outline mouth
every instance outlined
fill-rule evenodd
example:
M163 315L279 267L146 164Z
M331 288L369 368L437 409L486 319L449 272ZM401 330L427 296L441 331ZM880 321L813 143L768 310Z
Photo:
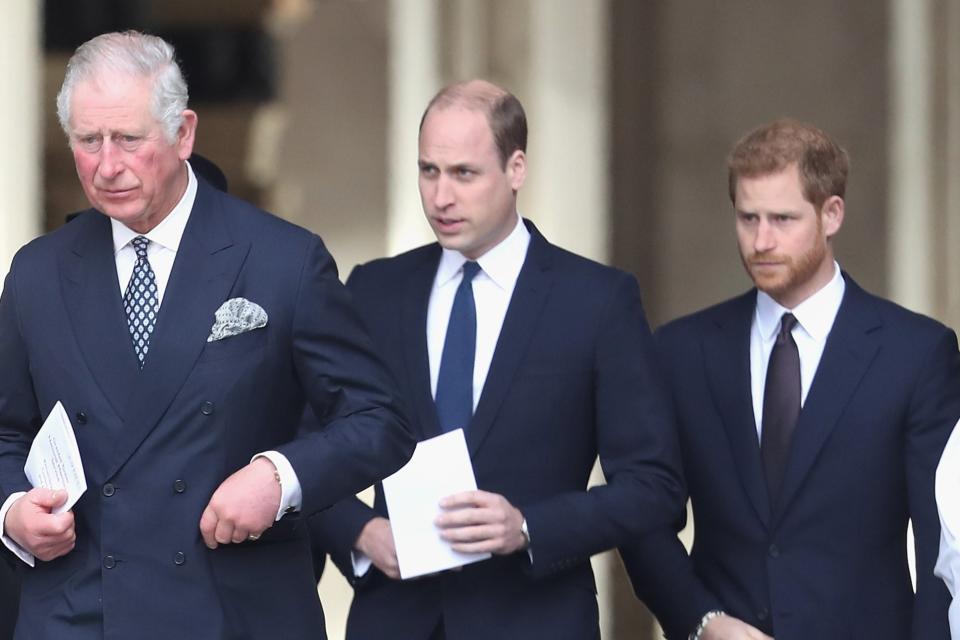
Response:
M781 257L769 256L758 257L754 256L747 261L750 268L761 269L770 269L783 266L788 262Z
M107 199L121 199L125 198L134 192L135 190L133 187L128 189L99 189L100 193Z
M441 232L448 233L458 230L464 223L463 219L451 217L440 217L436 216L432 218L435 229Z

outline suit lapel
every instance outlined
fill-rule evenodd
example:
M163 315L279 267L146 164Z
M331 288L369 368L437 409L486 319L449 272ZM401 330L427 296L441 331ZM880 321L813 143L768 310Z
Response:
M721 415L742 485L759 518L766 524L770 521L770 506L763 472L752 401L750 361L750 333L756 302L756 291L751 291L733 301L728 313L716 320L713 332L705 336L703 343L706 373L715 403Z
M404 291L402 306L402 316L404 355L408 372L411 377L410 385L413 392L412 407L416 412L421 430L421 439L427 439L440 434L440 426L431 390L429 360L427 344L427 314L430 296L441 252L439 245L435 245L427 257L410 276Z
M249 243L234 243L227 228L226 215L222 208L223 198L210 187L200 182L195 203L178 250L143 370L139 374L123 415L124 429L116 445L110 475L115 474L157 424L188 376L205 344L214 320L216 310L226 300L249 250Z
M838 422L843 412L880 347L880 317L873 309L865 293L847 276L846 289L841 306L827 339L826 345L794 432L778 512L784 513Z
M553 282L551 253L554 249L530 222L526 221L531 236L527 254L507 310L481 396L475 413L466 434L467 445L473 459L493 423L527 349Z
M83 225L71 250L61 256L60 269L61 287L75 337L91 375L116 413L121 415L136 379L138 368L136 358L129 335L119 287L109 218L100 213L89 213L71 224Z

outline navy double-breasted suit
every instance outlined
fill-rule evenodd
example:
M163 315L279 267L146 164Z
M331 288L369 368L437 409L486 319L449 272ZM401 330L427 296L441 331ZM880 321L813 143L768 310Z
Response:
M847 276L845 293L795 429L779 502L772 509L764 480L751 395L749 334L757 300L755 291L671 323L657 331L657 347L677 415L685 474L693 506L695 541L689 558L672 530L659 532L622 551L639 596L647 602L671 638L686 638L706 611L719 608L782 640L834 639L913 640L947 639L947 591L933 573L938 548L939 528L933 492L934 470L951 429L960 414L960 362L955 334L941 324L866 293ZM916 534L917 594L912 590L906 550L909 518Z
M67 555L25 570L17 635L19 639L156 638L226 639L323 637L323 618L317 599L306 530L297 516L286 516L256 541L207 550L198 531L201 512L220 483L259 452L276 449L288 458L303 487L303 515L315 512L392 472L408 458L413 442L392 399L392 383L360 325L331 258L318 237L217 191L200 179L196 199L175 260L143 370L138 370L122 307L109 219L91 210L60 229L28 244L17 254L0 299L0 497L30 488L21 469L34 432L56 402L61 400L74 425L89 489L75 507L76 547ZM269 315L266 327L208 343L216 310L227 300L239 296L260 305ZM318 428L297 434L306 400L319 417Z
M682 510L683 494L676 470L678 452L655 371L653 349L634 277L576 256L549 244L529 222L531 239L473 418L466 429L466 438L479 489L502 494L525 515L530 533L532 561L525 550L428 577L403 582L390 580L374 568L356 584L347 635L351 640L382 637L427 638L442 618L447 639L588 638L598 635L598 611L589 557L675 517ZM356 268L348 282L361 316L399 383L419 440L440 434L430 383L426 332L427 306L442 249L434 244ZM343 502L321 516L319 531L339 568L352 580L349 552L364 524L376 515L388 515L380 492L373 510L356 501ZM585 490L598 452L609 484Z

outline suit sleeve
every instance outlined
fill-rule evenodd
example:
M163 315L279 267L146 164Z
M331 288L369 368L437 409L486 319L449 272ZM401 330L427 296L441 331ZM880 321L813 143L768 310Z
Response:
M395 400L397 392L384 365L377 356L345 289L338 279L335 264L318 237L313 236L301 277L292 327L293 363L309 404L316 415L319 427L300 434L296 440L278 448L294 468L303 490L302 513L309 515L357 493L400 468L412 454L415 443Z
M686 512L674 524L660 528L621 547L621 556L637 597L644 602L658 620L667 637L673 639L686 639L707 611L724 609L721 601L710 592L695 573L693 563L677 534L686 525ZM672 408L677 400L671 391L676 380L670 367L677 355L663 331L658 331L655 337L657 360L666 381L669 402Z
M318 512L309 518L309 530L313 549L315 556L322 553L329 554L331 559L346 580L359 589L371 571L358 578L354 573L352 555L355 543L366 523L380 514L356 497L352 495L340 500L328 508ZM320 428L319 420L314 412L308 407L301 425L301 431L307 432ZM362 266L358 266L352 271L347 283L348 292L356 286L357 276L363 272ZM379 481L376 485L378 492L380 488Z
M31 379L28 352L24 342L18 313L16 268L17 259L6 279L3 292L0 296L0 360L3 364L0 374L0 453L0 505L13 493L30 490L31 486L25 476L23 469L31 443L41 423L41 418Z
M679 470L679 448L670 413L656 372L651 337L640 300L639 290L634 278L621 273L615 287L610 288L596 336L594 359L594 415L598 454L607 483L584 491L562 493L532 505L518 505L527 520L531 538L532 576L539 577L569 568L585 561L593 554L612 548L676 520L683 509L685 494Z
M925 366L921 370L909 410L904 452L910 513L914 531L917 575L917 589L913 615L912 636L914 640L949 639L948 619L949 593L945 584L933 574L939 548L940 528L935 499L935 480L936 468L952 429L960 415L960 357L958 353L956 336L952 331L944 330L928 353Z

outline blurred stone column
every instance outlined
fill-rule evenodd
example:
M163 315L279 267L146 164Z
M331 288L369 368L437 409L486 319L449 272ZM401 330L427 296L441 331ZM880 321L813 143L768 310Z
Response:
M607 261L609 250L609 222L608 85L609 51L608 3L576 0L531 0L528 31L529 55L525 101L530 124L529 173L527 184L521 196L521 210L534 218L547 238L558 245L601 262Z
M889 139L890 223L888 231L890 296L896 301L914 310L931 315L951 326L960 326L960 182L956 179L960 172L960 45L956 37L960 24L960 0L891 0L890 99L891 125Z
M933 250L935 234L933 167L934 156L933 69L931 62L933 27L931 16L933 0L891 0L890 62L891 84L890 98L889 169L890 186L889 269L890 295L897 302L922 313L932 313L934 304L934 261Z
M388 73L388 175L387 255L392 255L435 240L422 214L417 186L418 124L423 110L429 100L441 86L438 41L440 26L438 0L389 0L388 11L389 36Z
M0 164L0 192L5 197L0 212L0 274L5 275L16 250L40 232L40 172L42 149L40 92L41 94L40 3L29 1L8 3L4 11L4 19L0 24L0 74L3 78L6 91L4 100L0 101L0 118L5 124L5 146L9 151Z

